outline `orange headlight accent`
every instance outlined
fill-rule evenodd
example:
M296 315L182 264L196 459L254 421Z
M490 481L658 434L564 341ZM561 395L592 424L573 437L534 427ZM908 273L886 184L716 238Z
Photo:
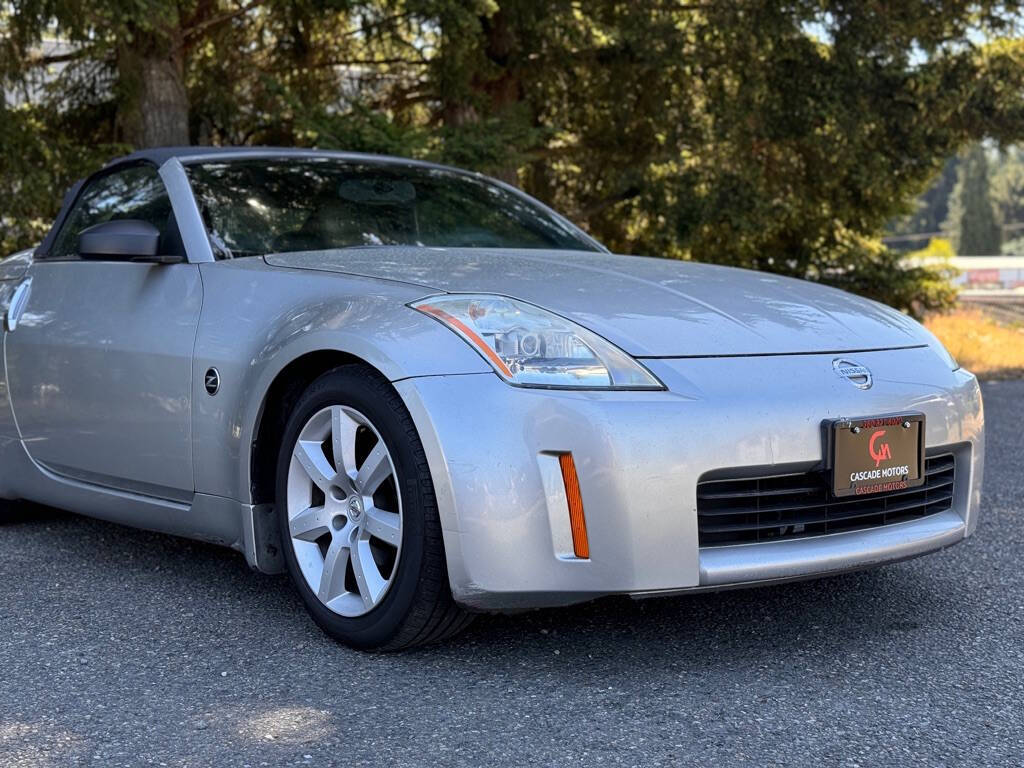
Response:
M572 454L560 454L559 459L568 505L574 553L577 558L586 559L590 557L587 531L583 505L576 468Z
M485 341L475 332L457 318L437 307L427 304L420 304L415 307L421 311L434 316L460 332L505 375L511 380L514 376L505 363Z

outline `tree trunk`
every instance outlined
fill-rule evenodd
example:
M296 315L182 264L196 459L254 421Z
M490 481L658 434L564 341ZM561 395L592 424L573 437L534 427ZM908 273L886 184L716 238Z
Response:
M523 88L513 60L518 43L516 33L506 13L501 9L491 17L481 19L486 42L485 53L489 61L500 70L500 74L490 80L476 83L477 88L487 94L491 114L499 115L523 101ZM514 162L510 161L499 168L494 170L494 176L514 186L519 186L518 170Z
M159 34L136 34L131 42L121 47L118 54L119 93L118 124L122 139L136 148L183 145L189 144L189 104L184 82L184 60L180 30L176 29Z
M453 21L442 16L440 20L444 42L439 75L440 117L446 127L459 128L492 119L510 118L523 101L523 88L518 68L519 42L516 29L505 11L500 8L491 15L476 17L477 27L473 32L457 14ZM519 185L517 165L510 153L508 161L485 169L489 174L514 185Z

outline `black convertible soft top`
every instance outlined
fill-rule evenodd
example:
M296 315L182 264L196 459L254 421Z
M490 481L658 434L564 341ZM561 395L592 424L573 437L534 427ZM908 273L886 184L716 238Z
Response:
M255 148L243 147L182 146L175 147L157 147L137 150L130 154L113 159L107 163L106 167L126 163L141 161L148 161L160 166L169 159L199 155L205 155L238 154ZM277 148L260 148L276 152Z
M232 147L194 146L178 146L141 149L124 156L113 159L104 166L104 170L120 164L136 162L151 162L159 167L172 158L209 159L240 157L302 157L313 158L317 157L358 160L358 159L432 167L442 167L467 173L467 171L404 157L322 149L255 146Z

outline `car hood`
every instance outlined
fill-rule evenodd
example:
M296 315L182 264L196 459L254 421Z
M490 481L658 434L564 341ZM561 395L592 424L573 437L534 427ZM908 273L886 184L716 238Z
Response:
M269 255L265 260L273 266L328 271L403 282L423 287L425 296L431 292L495 293L522 299L571 319L610 340L632 356L649 357L835 353L924 345L916 322L886 306L820 285L766 273L674 260L585 252L496 249L448 249L401 247L372 247Z

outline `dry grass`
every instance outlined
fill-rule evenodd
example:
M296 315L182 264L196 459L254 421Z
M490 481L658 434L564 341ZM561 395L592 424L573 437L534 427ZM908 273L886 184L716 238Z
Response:
M1004 315L977 308L963 307L949 314L932 316L924 323L943 343L960 364L981 378L990 379L1024 377L1024 323L1007 320Z

